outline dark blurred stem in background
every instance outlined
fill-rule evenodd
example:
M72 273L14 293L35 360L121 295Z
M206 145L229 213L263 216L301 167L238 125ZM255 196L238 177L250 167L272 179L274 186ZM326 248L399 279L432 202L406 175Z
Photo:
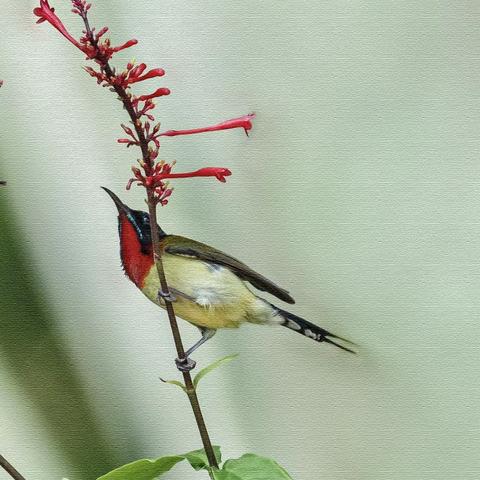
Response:
M0 456L0 466L15 480L27 480L5 459L6 458L1 455Z

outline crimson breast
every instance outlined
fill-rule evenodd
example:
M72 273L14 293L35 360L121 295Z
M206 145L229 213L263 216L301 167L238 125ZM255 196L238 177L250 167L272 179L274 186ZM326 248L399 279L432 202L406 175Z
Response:
M120 247L121 260L126 274L139 288L143 287L145 279L154 263L151 245L146 246L141 244L136 231L124 214L120 220Z

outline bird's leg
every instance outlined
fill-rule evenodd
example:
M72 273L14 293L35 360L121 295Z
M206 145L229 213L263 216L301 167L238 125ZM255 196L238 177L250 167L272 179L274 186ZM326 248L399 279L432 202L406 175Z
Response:
M201 339L197 342L185 352L185 358L176 358L175 362L178 369L183 372L189 371L195 368L196 362L188 357L203 344L215 335L216 331L215 329L212 329L200 327L200 330L202 335Z
M210 339L216 334L216 330L202 327L200 327L201 335L201 339L197 342L185 352L185 356L188 357L203 344Z

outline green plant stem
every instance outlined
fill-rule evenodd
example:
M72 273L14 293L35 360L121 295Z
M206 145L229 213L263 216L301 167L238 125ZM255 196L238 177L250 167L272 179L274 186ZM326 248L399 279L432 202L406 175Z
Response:
M211 480L216 480L215 475L212 469L208 469L209 476Z
M197 425L210 466L214 468L219 468L207 429L193 381L190 372L182 372L185 384L187 395L196 420ZM156 214L156 205L153 189L147 189L147 193L150 221L153 248L156 266L162 291L166 293L169 292L161 255ZM175 344L177 350L178 358L185 358L185 353L173 306L171 302L165 299L165 303Z
M192 379L189 372L182 372L188 396L210 467L219 468L214 452ZM157 205L153 188L146 187L147 195L147 202L149 210L152 242L155 263L162 291L168 293L169 291L161 256L156 210ZM143 161L150 171L153 169L153 162L151 158L147 140L140 122L136 114L130 97L124 87L112 82L111 84L128 113L136 132L142 154ZM179 360L185 358L185 352L172 303L165 298L165 304ZM97 56L100 66L107 77L112 80L115 74L107 59ZM97 47L98 43L92 31L85 13L82 17L84 21L86 32L93 46Z
M1 455L0 456L0 466L15 480L27 480L5 459L6 458Z

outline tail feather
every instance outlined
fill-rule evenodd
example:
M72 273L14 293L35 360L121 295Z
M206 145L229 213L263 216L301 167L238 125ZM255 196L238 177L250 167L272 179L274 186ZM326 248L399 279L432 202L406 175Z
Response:
M345 351L355 354L357 353L355 351L339 343L335 342L332 338L345 342L352 345L356 345L354 342L334 334L296 315L272 305L277 313L282 319L281 325L286 327L301 334L318 342L323 342L331 344Z

